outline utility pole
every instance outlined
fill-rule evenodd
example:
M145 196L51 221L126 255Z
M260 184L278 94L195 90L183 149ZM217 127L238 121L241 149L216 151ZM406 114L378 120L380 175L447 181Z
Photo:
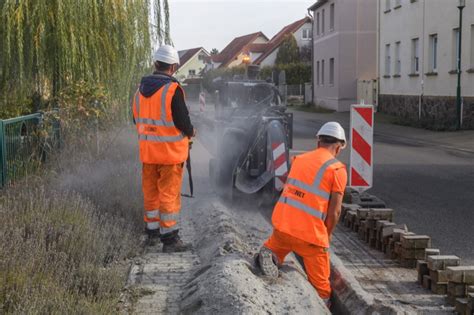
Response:
M458 45L457 68L457 76L458 74L457 81L457 118L456 129L461 129L462 125L461 90L461 72L462 40L462 16L463 10L465 6L465 0L459 0L459 6L458 4L459 14L459 18Z

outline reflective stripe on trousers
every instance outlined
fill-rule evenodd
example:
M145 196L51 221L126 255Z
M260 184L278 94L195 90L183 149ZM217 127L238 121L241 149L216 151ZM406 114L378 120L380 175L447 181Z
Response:
M179 229L179 224L177 223L171 227L165 227L161 226L160 228L160 232L162 235L167 234Z
M338 162L338 159L331 159L324 163L320 168L311 186L297 179L291 178L289 176L287 183L306 191L316 195L326 200L330 200L330 193L323 191L320 187L323 177L328 167Z
M159 229L160 225L160 219L159 214L160 216L159 210L154 210L150 211L146 211L145 214L147 220L150 220L146 222L146 228L149 230L155 230Z
M179 221L179 213L161 213L160 216L161 221Z
M179 212L175 213L160 213L160 222L161 228L160 226L161 232L162 234L166 234L174 231L179 229Z
M152 219L159 218L160 212L159 214L159 210L154 210L152 211L146 211L146 216L148 219Z
M146 225L148 230L155 230L159 229L160 225L159 221L155 221L157 222L147 222Z
M326 214L321 211L317 209L315 209L303 203L288 196L283 196L277 201L288 205L289 205L298 209L310 215L320 219L324 221L326 218Z

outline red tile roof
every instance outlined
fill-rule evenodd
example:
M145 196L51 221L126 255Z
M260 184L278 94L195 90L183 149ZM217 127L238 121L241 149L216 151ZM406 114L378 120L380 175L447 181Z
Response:
M249 47L249 51L252 52L258 53L262 53L267 49L268 45L268 43L258 43L254 44L251 44Z
M306 17L293 23L286 26L277 33L266 45L267 45L266 49L261 56L258 57L254 62L254 64L259 64L269 55L277 48L280 46L283 41L284 37L288 34L292 34L305 24L312 21L307 15Z
M228 65L232 61L243 51L247 50L248 51L253 41L260 36L264 36L267 40L268 38L261 32L254 33L238 37L233 39L219 54L212 56L212 60L217 63L221 63L219 67L224 67Z
M198 47L196 48L195 48L184 50L179 51L178 53L180 57L180 65L179 67L183 66L188 61L202 49L203 49L202 47Z

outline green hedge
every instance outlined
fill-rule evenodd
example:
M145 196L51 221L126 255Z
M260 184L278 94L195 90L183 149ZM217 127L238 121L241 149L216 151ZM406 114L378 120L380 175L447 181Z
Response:
M262 79L265 79L272 76L272 71L275 70L278 72L285 71L286 75L286 83L291 85L296 84L303 84L307 82L311 82L311 76L312 72L311 70L311 66L305 63L296 63L276 65L272 67L267 66L262 68L260 75Z

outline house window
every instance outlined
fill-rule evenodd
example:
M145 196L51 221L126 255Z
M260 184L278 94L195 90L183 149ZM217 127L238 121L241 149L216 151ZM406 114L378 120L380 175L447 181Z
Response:
M306 40L307 40L311 39L312 35L311 37L312 33L311 35L311 29L303 29L302 34L302 38Z
M390 11L391 7L391 0L385 0L385 11Z
M473 69L474 69L474 24L472 25L471 26L471 41L470 58L470 68Z
M189 71L189 76L194 76L196 73L196 71L192 69L190 70Z
M396 75L400 75L401 73L401 59L400 52L401 42L399 41L395 43L395 65L394 74Z
M335 17L335 5L333 2L330 6L330 31L332 31L334 30L335 20L334 21Z
M429 53L430 55L430 66L429 68L430 72L435 72L437 71L437 67L438 47L438 38L437 34L432 34L434 35L430 35L429 39L430 49Z
M413 39L412 40L412 73L416 74L419 73L419 39L417 38Z
M459 70L458 67L458 62L459 42L459 29L457 28L453 30L452 51L452 69Z
M317 72L316 83L318 87L320 84L320 61L317 61L316 66L316 74Z
M320 34L320 14L321 13L317 12L316 17L316 32L319 37Z
M321 33L324 34L325 32L325 9L322 9L321 16Z
M325 83L325 60L322 60L321 63L321 85L324 85Z
M206 56L202 54L201 54L199 55L198 56L198 60L202 61L205 60Z
M386 44L385 47L385 75L390 75L391 69L390 70L391 63L390 46L390 44Z
M330 85L334 85L334 58L330 58L329 71L329 83Z

